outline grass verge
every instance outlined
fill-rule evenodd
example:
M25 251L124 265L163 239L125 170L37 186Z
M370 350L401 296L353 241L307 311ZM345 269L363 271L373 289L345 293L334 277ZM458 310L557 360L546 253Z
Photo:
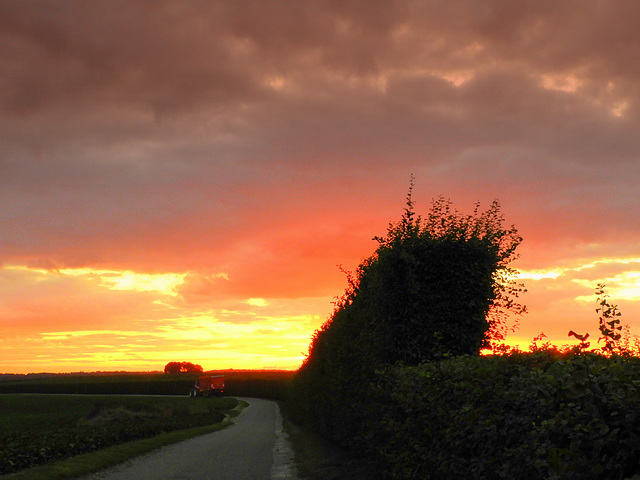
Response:
M2 480L63 480L84 476L115 465L157 449L163 446L179 442L191 438L221 430L232 424L230 418L238 415L248 404L243 401L238 401L238 406L230 412L225 420L220 423L164 433L148 438L128 442L112 446L89 453L79 455L66 459L27 469L14 473L0 476Z
M294 423L287 415L285 406L281 404L281 410L283 417L283 425L289 437L294 451L297 470L301 480L376 480L380 478L378 472L374 471L366 460L355 456L349 451L339 447L316 434Z

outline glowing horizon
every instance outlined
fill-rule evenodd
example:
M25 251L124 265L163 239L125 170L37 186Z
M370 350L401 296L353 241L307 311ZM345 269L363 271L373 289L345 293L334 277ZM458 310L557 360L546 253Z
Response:
M640 97L635 64L619 45L619 31L633 44L640 4L585 0L579 14L557 5L461 0L450 8L426 1L385 2L372 9L368 2L301 3L295 8L265 8L256 0L245 9L221 0L180 2L180 8L134 0L115 8L111 3L70 0L52 9L53 0L38 2L0 2L0 64L7 73L0 95L0 372L99 370L161 370L168 361L190 361L206 368L297 368L305 356L312 333L333 313L333 301L348 284L338 264L351 271L376 249L374 238L401 217L411 176L415 176L416 213L428 212L431 200L442 194L465 214L499 199L507 224L515 224L524 240L515 266L529 291L521 300L530 310L507 340L525 346L542 331L553 343L569 344L568 330L597 333L594 288L602 282L634 334L640 334L640 171L638 134Z
M137 318L124 318L122 322L110 322L111 328L44 330L23 328L17 337L22 343L21 353L12 355L21 368L13 368L9 365L0 365L0 373L13 373L89 371L160 371L168 361L188 361L202 365L207 370L228 369L273 369L296 370L303 361L313 333L331 314L331 299L319 297L293 301L298 309L303 304L307 313L281 315L291 300L254 297L226 302L217 309L189 302L180 292L191 272L139 273L129 270L80 268L46 269L21 265L5 265L1 271L20 275L26 283L32 282L41 288L48 283L59 285L66 280L80 288L76 294L85 294L89 297L128 294L130 302L142 302L139 312L145 313ZM537 304L520 320L521 328L507 337L505 344L526 349L536 335L543 332L551 343L560 346L573 343L565 334L571 329L597 332L594 288L599 283L605 283L612 302L622 305L623 323L633 326L632 332L637 334L639 325L627 320L640 301L640 257L611 257L599 259L582 259L564 267L557 266L544 269L521 270L517 278L524 282L530 293L543 298L550 293L570 288L571 294L562 299L559 295L546 304ZM537 320L544 315L553 315L560 319L553 322L529 322L531 315ZM0 349L0 355L9 356L4 345ZM569 315L562 315L559 307L570 310ZM217 275L228 281L228 275ZM522 300L527 305L527 294ZM531 330L534 324L539 331Z

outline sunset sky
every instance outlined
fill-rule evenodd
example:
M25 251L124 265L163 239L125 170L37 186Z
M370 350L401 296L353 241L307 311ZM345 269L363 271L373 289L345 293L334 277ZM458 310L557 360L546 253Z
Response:
M427 213L432 199L442 194L467 214L478 200L483 210L498 198L507 224L515 224L524 239L516 265L529 291L522 299L530 310L507 340L525 349L541 331L554 343L567 344L569 329L599 337L594 288L602 281L635 335L640 327L640 2L599 0L317 1L1 0L0 11L0 373L161 370L168 361L189 361L207 368L298 368L313 333L333 311L332 300L343 292L347 281L338 264L351 271L377 247L371 237L385 234L388 222L400 219L412 173L417 213Z

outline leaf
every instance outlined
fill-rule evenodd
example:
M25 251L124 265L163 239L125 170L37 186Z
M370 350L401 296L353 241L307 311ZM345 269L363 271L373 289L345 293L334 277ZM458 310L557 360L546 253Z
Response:
M568 336L573 336L578 339L584 342L588 337L589 339L589 333L587 333L583 335L579 334L572 330L571 330L568 332Z

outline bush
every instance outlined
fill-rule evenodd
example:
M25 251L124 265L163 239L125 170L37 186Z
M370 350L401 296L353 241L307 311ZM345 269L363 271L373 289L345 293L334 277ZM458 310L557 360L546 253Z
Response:
M571 355L563 356L537 352L499 357L462 357L415 367L390 367L380 373L378 395L389 406L383 419L374 422L376 431L368 436L373 441L365 447L372 458L379 458L388 479L460 478L483 479L624 479L640 473L640 359L607 358L595 355Z
M388 479L534 479L571 480L640 479L640 361L619 345L622 338L618 307L608 303L602 284L598 286L601 339L606 340L601 355L586 352L588 334L569 333L582 341L579 346L564 353L549 348L500 356L479 357L480 349L503 337L505 311L520 313L525 309L516 302L523 287L509 278L516 272L508 267L521 240L514 227L503 229L497 201L487 212L464 216L450 210L450 204L441 198L435 202L426 221L415 217L410 191L404 216L399 223L390 225L386 238L378 238L379 246L374 255L362 262L355 274L348 274L348 287L329 320L315 333L308 356L294 380L289 407L292 417L367 459Z
M426 220L415 215L410 189L404 214L399 222L390 224L386 237L377 238L379 245L373 255L361 263L355 274L348 274L348 286L329 320L314 334L309 353L294 383L294 395L298 401L293 407L295 419L304 420L319 432L344 445L353 445L354 439L360 440L369 420L369 410L375 410L377 406L368 402L363 408L362 399L369 398L376 370L398 362L413 365L454 355L477 354L493 339L499 339L504 324L500 315L506 311L522 312L524 308L515 301L522 288L509 278L514 271L508 267L521 240L515 227L505 228L498 203L494 202L486 212L480 213L477 206L472 215L463 215L451 209L451 203L441 197L435 201Z
M173 374L178 373L199 373L203 372L203 367L199 365L188 362L170 362L165 365L164 373L169 373Z

